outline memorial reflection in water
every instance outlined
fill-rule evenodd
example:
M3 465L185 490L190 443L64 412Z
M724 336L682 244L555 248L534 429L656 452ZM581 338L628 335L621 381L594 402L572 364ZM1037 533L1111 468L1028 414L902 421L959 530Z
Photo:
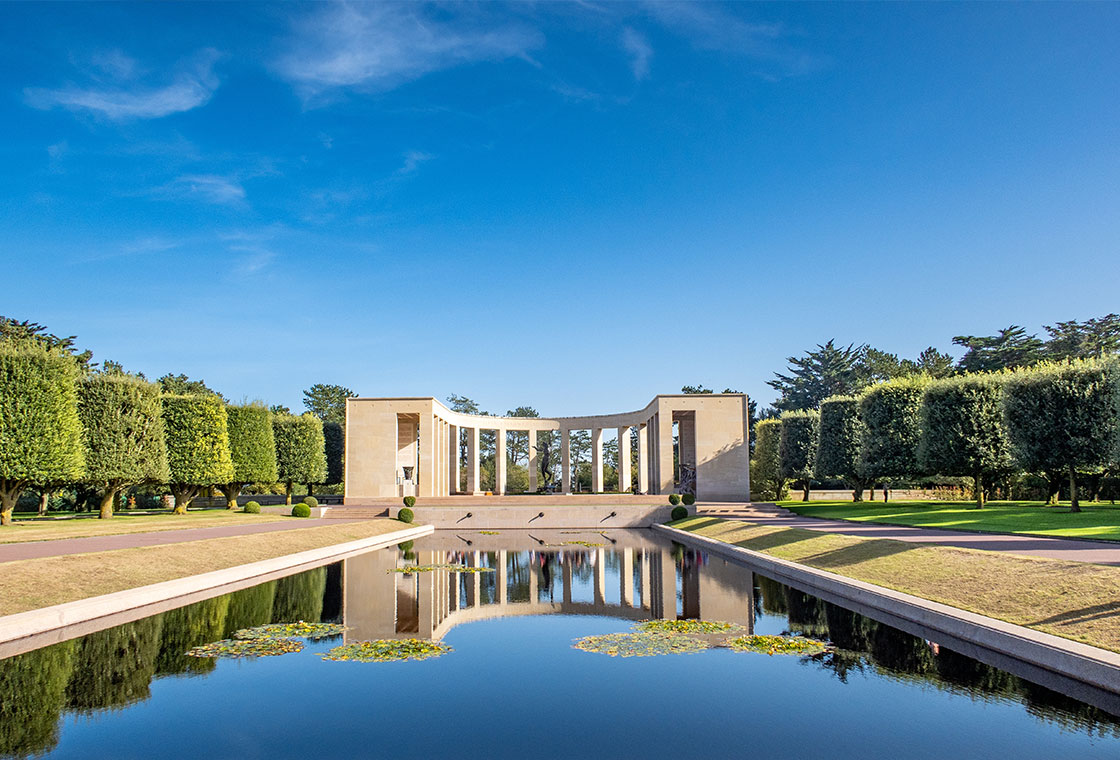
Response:
M593 615L637 620L695 618L726 621L752 628L754 603L751 585L742 583L742 569L723 560L685 551L635 533L627 533L623 544L611 535L589 532L520 532L494 536L440 531L399 552L372 552L343 562L343 620L348 641L400 638L442 639L455 625L486 619L532 615ZM401 573L410 566L432 569ZM538 548L525 550L526 538Z

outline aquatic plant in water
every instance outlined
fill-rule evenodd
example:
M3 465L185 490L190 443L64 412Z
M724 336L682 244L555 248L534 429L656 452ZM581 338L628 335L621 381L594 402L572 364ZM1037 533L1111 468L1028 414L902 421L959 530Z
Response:
M482 530L478 532L482 535L500 535L500 531L484 530Z
M573 646L583 651L625 657L691 653L707 649L711 646L707 641L689 636L669 633L651 632L631 632L588 636L577 640Z
M303 643L294 639L285 638L236 639L222 640L192 648L185 653L187 656L203 658L276 656L292 652L300 652L303 648Z
M423 572L429 572L437 570L448 570L453 572L470 573L496 572L494 568L482 567L472 567L463 565L449 564L432 564L430 565L410 565L403 567L391 568L386 571L388 573L396 573L409 574Z
M797 636L751 635L732 639L727 642L727 646L736 651L754 652L768 654L813 655L823 653L829 649L829 645L825 642Z
M378 640L350 643L336 647L320 655L326 661L383 662L421 660L441 656L452 651L451 647L436 642L419 639L403 639L399 640Z
M690 634L709 634L728 633L740 631L744 628L738 625L719 621L691 620L652 620L639 623L636 627L638 631Z
M292 623L285 623L273 624L238 630L233 634L233 638L243 640L266 639L306 638L314 641L340 635L347 629L344 625L325 623L310 623L302 621Z

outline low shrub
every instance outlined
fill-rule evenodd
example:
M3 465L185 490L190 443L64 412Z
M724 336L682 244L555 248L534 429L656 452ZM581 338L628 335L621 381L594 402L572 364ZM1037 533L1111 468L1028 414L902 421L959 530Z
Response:
M416 497L411 495L404 497L403 502L406 508L411 509L415 506L416 501Z
M675 521L686 518L689 514L688 509L684 506L675 506L671 512L671 520Z
M681 504L681 495L674 493L669 495L668 499L670 504L675 506Z
M261 507L259 503L255 501L248 501L244 506L243 510L245 513L256 514L261 514Z
M402 522L408 523L412 523L414 518L414 514L412 509L408 507L403 507L398 513L397 519ZM411 496L406 498L412 498Z
M294 505L291 512L292 517L305 518L310 517L311 511L311 507L304 503Z
M682 504L689 506L695 504L696 498L694 494L690 493L682 494Z
M318 508L319 504L318 500L313 496L308 496L303 498L302 503L305 504L311 508Z

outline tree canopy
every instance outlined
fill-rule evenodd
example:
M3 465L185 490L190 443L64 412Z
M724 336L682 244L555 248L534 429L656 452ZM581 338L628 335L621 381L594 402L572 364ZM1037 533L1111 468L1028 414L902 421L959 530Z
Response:
M271 411L260 403L242 405L231 405L226 407L227 424L233 477L229 482L220 486L227 500L227 508L235 508L242 488L249 483L275 483L278 479L275 445Z
M88 374L78 385L78 411L83 430L85 469L84 481L96 487L100 495L100 517L111 518L116 497L125 487L142 483L165 483L169 477L169 471L160 393L158 387L141 379L122 374Z
M782 413L779 453L782 478L801 481L805 501L809 501L809 494L817 450L819 414L814 410Z
M781 428L782 423L778 418L759 421L755 428L756 448L750 474L752 488L761 494L768 495L775 500L784 498L786 480L782 475L780 449Z
M312 414L324 422L334 422L345 426L346 412L346 399L356 397L354 391L340 385L320 384L313 385L303 392L305 408Z
M862 467L868 476L874 478L911 477L919 474L917 450L921 435L920 412L922 396L928 380L921 376L899 378L872 386L862 393L860 401L860 416L863 435L861 451Z
M233 479L233 471L229 443L226 411L220 398L215 395L164 395L162 400L171 489L176 499L176 514L185 514L187 507L205 486L228 483Z
M173 375L169 373L161 377L157 381L163 393L170 395L212 395L222 399L221 394L208 387L204 381L191 379L185 374Z
M814 476L818 479L842 478L853 490L853 501L862 501L863 490L869 485L864 475L861 458L862 434L862 425L859 414L859 399L854 396L835 396L824 400L821 404L818 428L817 456L814 465Z
M84 471L84 451L82 441L82 429L77 410L77 365L69 355L36 342L2 341L0 345L0 524L8 525L19 493L30 485L78 480Z
M278 478L287 485L287 502L291 502L294 483L323 483L327 475L327 465L322 421L309 413L299 416L276 416L273 421Z

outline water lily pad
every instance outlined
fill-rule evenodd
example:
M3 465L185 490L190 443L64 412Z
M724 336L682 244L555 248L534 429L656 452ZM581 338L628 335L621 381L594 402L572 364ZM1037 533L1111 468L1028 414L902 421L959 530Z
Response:
M195 647L185 653L187 656L203 658L275 656L293 652L300 652L303 648L303 643L294 639L284 638L258 638L254 639L227 639L200 646Z
M452 572L471 573L495 572L495 568L481 567L472 567L463 565L451 564L434 564L430 565L411 565L403 567L393 568L389 569L385 572L394 573L409 574L423 572L430 572L438 570L447 570Z
M260 626L236 631L233 636L235 639L250 640L284 639L295 638L306 638L314 641L340 635L347 629L344 625L325 623L311 623L301 621L294 623L285 623Z
M710 634L729 633L743 630L743 626L719 621L691 620L653 620L639 623L635 628L640 631L687 634Z
M825 642L797 636L751 635L732 639L726 643L732 650L762 653L770 655L778 654L789 655L813 655L823 653L829 649L829 645Z
M324 660L366 662L383 662L417 660L422 660L440 656L452 651L451 647L436 642L419 639L402 639L400 640L377 640L351 643L336 647L320 655Z
M577 640L573 646L583 651L606 654L610 656L628 657L691 653L710 648L710 644L706 641L688 636L670 633L634 632L588 636Z
M500 531L484 530L482 530L478 532L483 535L500 535Z

